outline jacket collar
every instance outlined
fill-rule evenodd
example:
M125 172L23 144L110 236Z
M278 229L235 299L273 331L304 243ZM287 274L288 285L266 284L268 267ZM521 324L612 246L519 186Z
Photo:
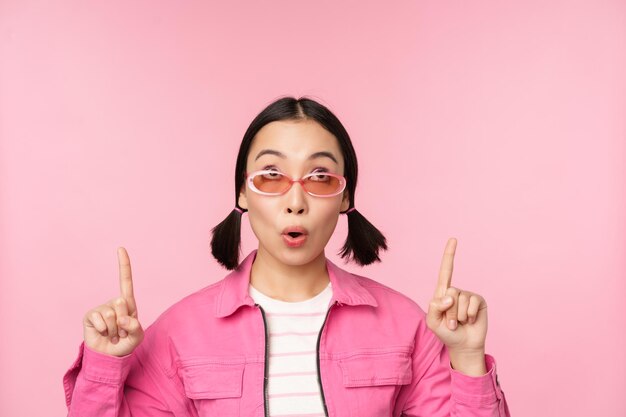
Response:
M222 282L220 291L217 297L215 317L227 317L233 313L243 305L254 306L256 302L249 296L248 289L250 279L251 267L256 256L257 250L253 250L238 266L238 267L226 276ZM326 258L326 263L333 294L331 301L331 306L335 301L340 304L353 305L368 305L376 307L377 305L376 301L370 292L360 284L354 275L342 269Z

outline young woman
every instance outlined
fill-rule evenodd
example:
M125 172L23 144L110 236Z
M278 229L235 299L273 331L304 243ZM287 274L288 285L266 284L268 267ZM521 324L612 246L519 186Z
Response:
M260 417L385 416L510 416L505 398L497 380L494 358L486 354L487 306L480 295L450 286L456 239L448 240L435 292L427 314L409 298L371 279L344 271L325 257L325 249L341 213L348 215L349 232L341 255L363 266L379 260L379 250L387 248L384 236L356 210L354 198L357 179L357 159L349 137L339 120L324 106L310 99L285 97L270 104L252 122L244 136L235 168L235 209L213 230L212 253L220 264L233 271L223 279L187 297L172 306L144 331L138 320L128 253L119 247L120 296L89 311L83 318L84 340L77 360L63 378L69 416L256 416ZM240 221L246 211L259 246L240 263Z

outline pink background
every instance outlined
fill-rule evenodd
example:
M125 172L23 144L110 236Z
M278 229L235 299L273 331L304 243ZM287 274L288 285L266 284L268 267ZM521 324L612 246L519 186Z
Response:
M453 285L483 294L490 306L487 351L497 358L500 378L514 416L626 416L625 224L626 200L626 5L623 1L425 2L302 1L218 2L58 2L3 0L0 4L0 332L0 415L41 416L66 415L61 377L74 359L82 336L82 314L118 294L116 247L123 244L131 255L140 317L145 327L178 299L225 276L209 253L209 232L234 206L233 173L237 149L247 125L265 105L282 95L309 95L332 108L353 137L361 168L355 206L386 234L390 248L380 264L361 269L351 264L346 267L399 289L427 308L447 238L458 238ZM343 215L326 253L334 262L347 230ZM256 246L245 220L243 256Z

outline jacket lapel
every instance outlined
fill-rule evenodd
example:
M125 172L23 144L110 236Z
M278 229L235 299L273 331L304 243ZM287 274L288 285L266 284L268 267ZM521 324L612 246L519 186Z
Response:
M257 251L253 250L241 263L222 280L220 292L217 297L215 317L227 317L243 306L254 306L255 302L250 296L248 291L251 270ZM361 305L377 306L377 302L369 291L363 287L355 275L342 269L326 258L326 264L333 293L331 304L336 301L342 304L354 306Z

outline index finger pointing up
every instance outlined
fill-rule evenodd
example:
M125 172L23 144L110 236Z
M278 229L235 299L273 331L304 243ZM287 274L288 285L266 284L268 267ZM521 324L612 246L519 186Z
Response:
M447 289L450 288L453 269L453 263L457 242L456 238L450 238L447 243L443 256L439 273L437 288L435 293L435 297L444 297Z
M120 292L121 296L126 300L128 307L129 315L136 317L136 306L134 298L131 267L129 257L125 248L119 246L117 253L118 253Z

